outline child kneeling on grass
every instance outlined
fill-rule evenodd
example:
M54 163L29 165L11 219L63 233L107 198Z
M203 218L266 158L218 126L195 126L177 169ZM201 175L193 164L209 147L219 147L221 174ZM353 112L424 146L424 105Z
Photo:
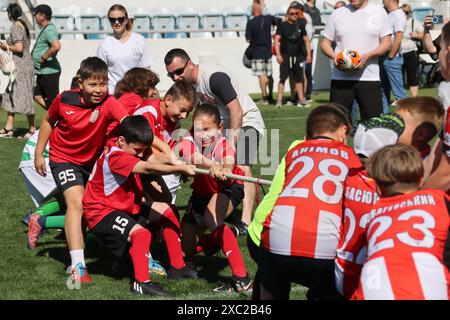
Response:
M119 136L114 146L107 148L97 162L86 188L83 200L84 219L86 220L88 228L100 241L107 248L118 258L122 258L128 251L132 260L135 278L131 285L131 291L138 294L163 295L168 294L160 286L150 280L148 269L148 258L152 234L138 223L139 218L145 226L148 222L148 217L139 215L141 207L143 189L139 174L161 174L182 173L190 176L194 175L194 166L190 165L173 166L149 161L144 161L140 159L152 143L153 135L146 119L141 116L134 116L124 119L119 130Z
M247 272L235 234L224 222L225 218L231 214L244 197L243 184L236 181L225 182L225 173L235 173L242 174L235 164L235 151L222 134L222 124L219 111L214 105L203 104L197 107L193 115L194 126L190 136L185 137L175 149L187 163L194 163L209 169L213 178L206 175L196 175L192 184L193 193L189 201L186 212L182 220L181 228L183 250L187 259L199 251L215 248L221 248L228 260L232 271L231 282L213 290L217 292L241 292L252 291L252 281ZM203 235L208 228L210 234Z

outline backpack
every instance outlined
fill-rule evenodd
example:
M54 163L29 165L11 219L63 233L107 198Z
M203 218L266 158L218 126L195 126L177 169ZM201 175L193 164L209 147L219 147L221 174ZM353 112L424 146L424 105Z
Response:
M6 51L0 50L0 95L11 91L12 86L15 80L17 70L15 64L13 60L13 55L11 51L10 51L8 47Z

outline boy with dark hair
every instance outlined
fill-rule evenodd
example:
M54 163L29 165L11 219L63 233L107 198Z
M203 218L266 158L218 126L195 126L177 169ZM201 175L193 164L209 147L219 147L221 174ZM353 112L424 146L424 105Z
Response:
M271 212L264 221L261 237L261 247L258 258L261 286L261 299L288 299L292 282L298 283L309 288L307 299L325 298L337 294L334 281L334 260L339 239L342 216L343 184L350 169L360 167L361 163L351 148L344 144L351 126L347 114L335 105L322 105L311 111L307 120L307 139L289 150L285 157L286 169L276 173L285 177L282 189Z
M65 222L65 231L71 258L70 276L83 282L91 283L85 264L84 257L82 225L82 199L84 192L84 187L87 182L91 170L102 151L108 126L114 121L122 121L128 114L113 96L108 95L108 70L106 64L100 59L96 57L89 57L81 62L80 70L79 89L61 93L53 102L42 121L35 153L35 166L38 173L44 177L47 173L43 153L49 138L51 146L49 155L51 172L58 188L63 195L67 206L67 210ZM38 239L32 235L31 239Z
M369 222L367 228L367 259L362 269L359 286L354 295L353 299L400 300L429 300L448 300L450 275L443 262L444 250L450 224L450 207L449 198L440 190L419 190L420 183L424 172L423 166L418 152L410 146L399 144L384 147L372 156L367 166L369 176L376 180L377 191L381 199L374 205L369 213Z
M128 250L132 260L135 278L131 286L131 292L139 294L166 295L165 291L158 285L150 281L148 266L149 252L152 234L137 222L141 218L143 225L148 225L148 214L139 215L143 193L143 189L139 174L149 174L182 173L190 176L194 175L194 166L184 165L174 166L141 159L147 151L153 140L151 129L146 119L142 116L133 116L123 120L119 132L119 136L112 147L107 147L97 162L87 186L83 199L84 216L88 227L104 246L110 250L117 258L122 258Z

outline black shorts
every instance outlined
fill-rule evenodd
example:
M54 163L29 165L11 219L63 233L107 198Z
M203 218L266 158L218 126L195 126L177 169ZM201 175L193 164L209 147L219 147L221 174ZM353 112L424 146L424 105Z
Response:
M99 241L101 245L106 248L117 257L120 258L128 251L129 247L128 237L130 232L135 225L139 224L137 220L141 219L139 215L132 215L118 211L113 211L102 219L91 231Z
M204 221L204 213L212 197L207 197L205 198L197 196L194 191L188 203L186 211L182 219L182 222L203 227L207 227ZM233 206L233 209L236 209L244 197L244 193L243 184L233 183L232 185L224 189L219 193L225 194L230 200Z
M406 82L408 86L418 86L419 84L418 70L419 64L419 54L415 51L410 51L412 52L403 53L404 63L404 68L406 72L406 79L405 84Z
M336 103L340 104L346 108L350 115L355 98L358 103L362 122L373 117L377 117L383 112L382 105L381 86L380 81L359 81L337 80L331 80L330 101Z
M53 176L57 186L61 193L74 186L84 186L86 185L90 175L90 170L74 164L70 163L58 163L50 161L49 165Z
M289 76L292 70L292 72L293 78L296 83L301 82L302 82L304 78L305 60L299 57L293 57L283 56L283 63L280 64L280 83L284 83Z
M36 75L36 82L34 90L34 96L42 96L45 102L47 108L49 108L51 104L56 97L59 93L59 85L60 73L54 73L56 74L40 75Z
M257 157L258 147L261 137L261 133L253 127L249 126L245 126L240 129L238 137L236 148L236 163L239 165L243 165L250 166L257 163Z
M291 283L293 282L309 288L307 295L308 299L318 299L334 295L338 295L335 284L334 271L335 264L334 259L317 259L294 256L287 256L271 253L260 247L258 254L258 261L260 281L264 287L275 299L282 300L288 300L291 289Z

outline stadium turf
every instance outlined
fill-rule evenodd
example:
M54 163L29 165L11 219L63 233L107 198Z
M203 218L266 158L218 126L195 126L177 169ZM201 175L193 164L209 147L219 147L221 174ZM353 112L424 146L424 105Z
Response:
M25 140L13 139L0 139L0 180L2 185L0 195L0 299L113 299L153 299L149 297L136 296L129 293L128 279L116 279L111 276L111 265L114 258L97 244L95 239L87 236L85 253L89 270L94 282L92 285L83 286L81 290L67 290L65 273L69 258L64 239L64 233L58 230L52 230L46 233L40 238L36 249L32 251L26 248L26 228L20 221L33 205L29 197L17 168ZM200 254L195 258L200 270L198 280L169 280L157 276L153 277L163 284L171 294L170 299L192 299L199 300L222 299L246 299L250 297L237 294L229 295L218 295L211 291L221 283L225 281L231 274L225 258L221 252L218 256L208 257ZM310 109L291 107L276 109L272 106L260 106L267 129L279 129L280 152L279 157L283 156L291 141L297 138L303 138L305 131L305 120ZM248 253L245 237L239 237L239 241L246 265L251 275L255 274L255 266ZM177 203L183 215L191 191L187 183L178 193ZM305 288L294 285L291 294L291 299L305 299ZM328 91L313 95L313 107L328 101ZM26 133L26 117L16 116L15 127L20 129L18 135ZM435 96L436 89L423 89L419 94ZM37 107L37 116L36 123L38 127L44 111ZM3 109L0 113L0 126L5 123L6 114ZM156 243L155 250L157 256L161 250L161 244ZM257 165L254 172L259 174L261 166ZM189 125L189 120L183 123L184 128ZM262 178L271 179L270 175Z

